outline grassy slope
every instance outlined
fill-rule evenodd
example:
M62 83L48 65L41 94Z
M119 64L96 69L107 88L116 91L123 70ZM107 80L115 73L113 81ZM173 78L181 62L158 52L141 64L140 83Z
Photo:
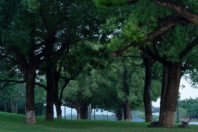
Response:
M12 114L4 113L0 113L0 132L198 132L198 126L191 126L188 128L184 129L174 128L170 129L154 128L146 128L147 124L143 123L135 123L117 122L97 121L64 121L56 120L53 122L47 122L40 118L37 121L39 122L35 125L28 125L24 123L24 116Z

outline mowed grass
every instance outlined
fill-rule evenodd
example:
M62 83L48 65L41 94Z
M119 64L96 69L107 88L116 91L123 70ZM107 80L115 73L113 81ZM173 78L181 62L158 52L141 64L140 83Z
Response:
M44 119L40 118L37 119L37 124L35 125L31 125L25 124L25 117L21 115L12 114L4 113L0 113L0 132L198 132L198 126L188 126L190 127L184 129L178 128L173 128L169 129L165 128L148 128L146 123L138 123L120 122L100 121L78 121L60 120L56 120L52 122L46 122Z

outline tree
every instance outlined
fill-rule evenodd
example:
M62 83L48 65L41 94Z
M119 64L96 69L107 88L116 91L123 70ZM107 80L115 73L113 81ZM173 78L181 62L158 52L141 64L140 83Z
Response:
M138 63L138 61L125 57L127 58L121 58L117 61L113 62L103 70L95 71L95 76L94 74L93 78L96 82L95 91L93 90L95 96L94 96L92 104L93 107L97 108L97 107L112 111L112 110L116 113L118 121L119 120L131 120L131 109L134 109L141 106L142 102L142 99L141 90L143 87L141 82L144 75L141 71L141 68L137 68L139 67L134 63Z
M198 108L197 105L197 99L185 99L187 100L182 100L178 102L179 104L178 103L179 107L180 108L185 109L187 113L186 114L185 116L189 116L194 117L192 116L197 116L197 112L196 112Z
M57 110L58 118L61 114L61 109L60 109L62 97L63 92L70 80L74 79L82 70L88 63L94 67L102 67L102 59L107 58L107 54L105 50L103 45L98 43L97 41L104 42L108 41L108 32L103 33L101 27L106 21L106 19L118 13L123 12L124 9L120 9L109 13L113 9L102 10L98 10L91 1L85 1L78 2L80 1L73 1L76 5L74 8L72 4L67 7L72 7L68 11L71 17L70 17L64 22L69 30L66 30L65 36L69 45L66 50L62 55L57 58L56 66L55 75L55 102ZM58 89L59 81L64 81L64 84L60 91ZM54 53L50 54L53 56ZM82 13L79 12L84 12Z
M186 3L182 1L180 2L172 2L161 0L155 0L156 5L155 5L149 1L144 0L146 1L138 1L133 5L136 5L132 7L136 7L135 12L140 12L141 16L137 17L137 21L139 17L140 24L142 23L146 23L149 21L157 20L158 24L162 26L160 26L156 30L151 28L152 30L149 34L147 31L147 35L140 41L143 44L147 44L144 42L151 41L155 41L156 37L159 40L161 36L172 28L183 23L192 23L196 28L197 22L197 16L198 16L195 12L195 9L196 5L192 2L188 2ZM160 124L165 127L173 127L174 121L174 113L176 109L176 105L178 93L179 82L180 82L182 65L181 60L182 59L197 45L197 41L196 37L189 42L187 42L189 46L187 46L180 52L178 56L180 56L179 59L180 62L169 61L166 66L167 71L164 72L168 77L166 81L165 80L163 86L164 84L166 90L161 90L166 92L165 96L162 95L162 109L165 112L161 112L160 117ZM144 11L137 7L144 7L146 2L147 4L145 5L151 5L146 7L147 13L154 13L149 17L146 19L142 21L141 18L145 18L147 17L142 17L142 12ZM131 45L131 43L120 50L120 53L124 51L133 45L134 45L134 40ZM167 7L160 10L158 5L160 5L165 7ZM192 10L190 10L184 7L188 7ZM171 93L174 93L174 96L171 95ZM170 9L174 12L169 12L171 11L168 9ZM160 58L162 57L158 57L158 62ZM177 14L177 16L176 17L173 15ZM105 2L101 4L107 4ZM196 36L196 34L197 33L192 34ZM150 28L149 26L147 29ZM184 6L181 5L183 4Z
M25 92L23 86L20 85L22 84L17 84L19 85L13 85L5 87L7 88L1 89L0 95L1 93L1 110L5 111L6 112L16 113L20 113L21 108L22 109L24 113L25 108L24 107L25 100L24 102L25 96ZM22 104L22 108L21 106Z
M40 57L37 53L36 55L35 52L39 48L36 46L36 42L35 38L37 34L35 30L36 26L35 27L36 22L34 18L35 16L34 9L38 6L32 5L30 4L28 8L26 5L26 1L21 2L17 1L9 1L11 2L6 2L7 4L3 3L4 6L4 4L8 6L8 7L4 8L3 7L4 14L2 15L6 15L3 17L4 22L5 22L1 33L2 37L2 43L4 47L7 51L12 53L15 57L22 73L23 73L24 79L26 83L26 122L32 124L36 122L35 116L34 99L34 89L35 85L36 69L40 61ZM14 6L15 12L11 12L9 11L10 14L4 13L6 12L6 8L11 7L9 6Z
M81 75L81 76L78 77L78 80L74 81L71 81L66 90L65 89L66 95L65 93L66 99L65 97L66 104L70 106L71 107L75 108L77 112L77 118L80 119L88 119L88 106L91 102L91 97L93 96L90 90L89 81L91 81L86 78L88 77L85 77Z
M144 102L145 116L145 121L147 122L151 122L152 120L152 104L151 93L152 77L152 66L154 63L154 61L146 56L144 55L143 54L143 58L145 69L145 75L144 90L144 94L143 98Z

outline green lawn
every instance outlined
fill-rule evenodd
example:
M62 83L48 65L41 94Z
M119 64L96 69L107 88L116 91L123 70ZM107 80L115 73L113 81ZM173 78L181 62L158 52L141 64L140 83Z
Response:
M4 113L0 113L0 132L198 132L198 126L191 126L188 128L183 129L175 128L170 129L154 128L147 128L147 124L143 123L136 123L118 122L98 121L70 121L62 120L64 121L56 120L52 122L47 122L43 120L45 119L38 118L37 121L38 121L36 125L29 125L25 124L24 120L24 116L12 114Z

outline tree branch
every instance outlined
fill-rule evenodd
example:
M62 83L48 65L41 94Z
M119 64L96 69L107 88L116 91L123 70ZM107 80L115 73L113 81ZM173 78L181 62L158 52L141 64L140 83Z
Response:
M160 24L158 25L160 26L153 31L147 34L146 38L144 40L143 39L141 43L143 44L140 48L144 47L147 41L148 42L152 41L156 38L162 35L168 31L172 28L176 26L177 24L186 23L187 23L187 20L184 19L179 17L170 17L173 19L167 19L163 22ZM129 48L134 46L134 43L132 43L118 50L113 53L114 56L118 56L124 52L125 51L129 49Z
M26 81L22 80L18 80L4 79L0 79L0 82L5 82L1 88L0 87L0 91L4 89L9 85L14 85L20 83L24 83Z
M18 80L6 79L0 79L1 82L7 82L11 83L9 82L16 83L24 83L26 81L24 80Z
M154 52L148 47L147 47L143 49L145 51L143 52L150 56L155 60L156 60L165 65L168 64L168 60L167 62L166 59L165 59L158 54L157 54Z
M0 91L4 90L6 87L7 86L8 86L10 82L7 82L3 84L3 85L0 89Z
M173 2L170 0L155 0L155 2L159 5L164 6L162 7L166 7L174 11L181 16L185 18L192 23L196 25L198 25L198 14L196 13L194 13L186 7L183 7L175 2Z
M163 22L161 23L163 24L159 24L160 26L153 31L149 33L144 41L145 42L152 41L156 38L162 35L168 31L172 28L179 24L183 23L187 23L187 20L179 17L173 17L169 16L171 17Z
M184 50L179 54L179 58L180 60L184 58L194 47L198 45L198 36L195 40L188 44Z
M68 84L69 82L70 81L76 78L78 76L76 75L74 76L73 76L67 79L66 78L63 86L62 86L59 99L62 100L64 90Z
M153 76L157 78L161 83L163 82L162 78L156 73L152 70L151 71Z
M47 86L43 84L36 82L35 81L35 85L39 86L40 87L45 89L46 90L47 90Z

